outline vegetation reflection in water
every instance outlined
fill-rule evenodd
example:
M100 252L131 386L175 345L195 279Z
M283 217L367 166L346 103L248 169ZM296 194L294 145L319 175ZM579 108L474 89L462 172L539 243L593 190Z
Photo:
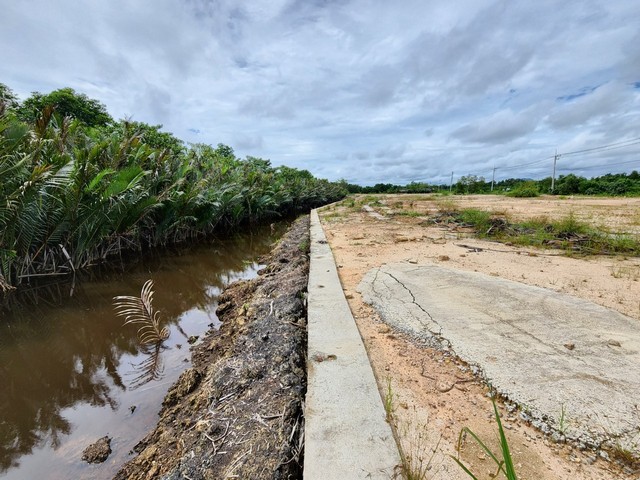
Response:
M125 265L117 272L103 273L93 280L36 287L7 298L1 313L0 340L0 478L110 478L135 444L155 422L162 399L168 387L188 364L189 352L187 340L190 335L201 335L210 326L219 326L215 312L217 296L224 286L236 279L254 275L257 267L256 257L267 252L285 225L281 225L273 232L267 228L207 246L201 246L154 258L140 258ZM115 315L112 300L117 295L138 295L143 284L149 277L155 281L154 305L171 331L170 337L161 345L140 346L135 326L123 326L123 320ZM105 465L91 466L80 462L82 448L105 434L112 436L113 453Z

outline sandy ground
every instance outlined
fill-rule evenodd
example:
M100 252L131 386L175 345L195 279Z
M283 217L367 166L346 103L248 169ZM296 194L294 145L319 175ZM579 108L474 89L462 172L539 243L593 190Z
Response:
M513 220L534 217L562 218L570 214L583 221L612 232L640 234L640 199L561 198L553 197L522 199L493 196L446 197L407 195L357 197L323 209L320 215L337 263L344 290L366 346L383 396L392 393L399 440L405 453L414 464L431 462L424 478L457 479L468 478L448 455L455 455L461 429L466 426L495 448L496 428L487 386L461 361L445 351L421 346L384 324L370 306L364 304L356 289L366 272L385 263L404 261L420 264L440 264L452 268L479 272L566 293L618 311L640 321L640 258L567 256L561 251L517 247L473 238L469 233L453 226L434 226L427 221L430 215L440 210L455 208L479 208L491 211ZM637 466L621 465L615 460L630 446L619 445L608 451L581 449L545 434L521 419L515 406L502 403L500 407L520 479L638 479ZM495 466L467 435L462 444L461 458L479 478L492 478ZM361 208L368 204L373 212ZM397 214L403 212L412 212L411 216Z

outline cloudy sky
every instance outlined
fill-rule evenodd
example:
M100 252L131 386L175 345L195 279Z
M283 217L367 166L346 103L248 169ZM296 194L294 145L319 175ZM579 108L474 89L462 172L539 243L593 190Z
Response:
M360 183L448 182L451 175L479 174L490 180L494 167L496 178L550 176L554 154L608 145L612 147L559 157L559 174L572 172L587 176L640 169L640 2L636 0L496 0L251 0L118 0L100 1L54 0L2 1L0 20L0 79L24 100L33 90L45 93L67 86L102 101L113 116L158 124L185 141L232 145L238 156L252 155L270 159L273 164L308 169L317 176Z

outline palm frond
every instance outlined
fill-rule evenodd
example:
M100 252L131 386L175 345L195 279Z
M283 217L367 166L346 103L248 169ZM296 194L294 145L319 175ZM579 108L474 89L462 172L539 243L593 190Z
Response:
M126 318L123 326L131 324L140 325L137 333L140 343L145 344L149 344L160 343L169 337L169 330L165 327L160 328L159 313L154 311L152 303L153 301L153 280L147 280L142 288L140 297L130 296L117 296L113 299L116 315Z

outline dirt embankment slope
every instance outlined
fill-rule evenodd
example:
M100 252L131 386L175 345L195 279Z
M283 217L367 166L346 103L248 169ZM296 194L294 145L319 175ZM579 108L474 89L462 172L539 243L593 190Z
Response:
M219 331L211 331L193 351L193 367L184 372L165 398L157 427L135 447L137 456L126 464L114 478L119 479L218 479L231 478L276 479L299 478L302 470L303 402L306 389L306 306L304 301L308 278L309 219L305 217L297 220L266 261L267 265L254 280L237 282L228 287L220 298L217 314L223 323Z

